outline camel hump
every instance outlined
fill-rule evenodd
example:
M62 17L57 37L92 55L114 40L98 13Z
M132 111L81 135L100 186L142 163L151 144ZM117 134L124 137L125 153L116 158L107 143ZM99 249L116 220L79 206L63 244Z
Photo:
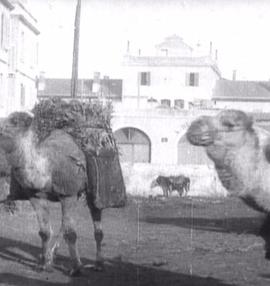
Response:
M50 135L43 141L40 144L40 148L47 150L45 149L55 150L55 152L59 152L60 154L67 155L72 157L76 157L84 161L84 154L82 150L79 147L74 140L71 135L68 134L64 131L59 129L55 129L57 130L52 131Z

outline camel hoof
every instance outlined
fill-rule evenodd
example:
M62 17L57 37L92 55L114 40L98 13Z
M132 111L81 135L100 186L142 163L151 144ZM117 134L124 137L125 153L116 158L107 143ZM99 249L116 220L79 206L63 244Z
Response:
M74 277L78 277L82 275L82 272L81 267L77 267L72 269L69 271L69 276Z
M97 263L93 266L93 270L97 272L101 272L104 271L104 264L102 263Z
M100 262L96 262L94 265L90 265L90 264L83 266L86 268L97 272L101 272L105 270L104 264L101 260Z
M35 268L37 272L44 272L42 271L49 272L53 272L53 263L52 259L46 259L42 253L39 257L39 261Z
M265 259L270 260L270 251L266 251L265 255Z
M35 270L38 272L46 272L50 273L53 272L53 268L51 264L38 264L37 266L36 264Z

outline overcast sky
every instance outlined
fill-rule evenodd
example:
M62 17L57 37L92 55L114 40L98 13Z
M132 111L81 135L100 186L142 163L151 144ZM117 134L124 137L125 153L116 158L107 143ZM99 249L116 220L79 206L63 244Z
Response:
M113 77L117 77L122 55L126 49L127 40L130 41L131 51L135 53L140 48L143 54L149 54L152 48L166 37L175 34L181 36L190 46L195 46L199 43L206 48L212 40L214 48L218 49L219 66L223 77L232 78L232 70L237 69L237 79L258 80L270 80L270 0L264 0L82 0L81 21L79 77L93 77L93 71L100 71ZM71 71L73 40L73 29L75 13L76 0L28 0L28 6L38 20L41 33L40 38L40 69L45 71L47 77L71 77Z

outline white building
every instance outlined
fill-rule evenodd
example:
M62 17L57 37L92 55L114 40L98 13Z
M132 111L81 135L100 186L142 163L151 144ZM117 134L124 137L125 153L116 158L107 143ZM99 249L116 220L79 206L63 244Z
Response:
M190 105L197 104L211 105L211 98L216 81L220 78L220 73L216 61L212 56L211 51L206 56L193 56L193 49L183 42L182 38L175 36L167 37L164 42L156 46L156 55L151 56L133 55L128 54L124 57L123 68L123 100L122 105L137 108L143 108L152 107L155 103L167 106L181 108L189 109Z
M9 58L10 62L10 77L12 89L10 91L9 97L10 101L8 106L9 112L15 110L27 110L32 108L37 99L37 94L36 81L38 74L38 39L39 31L37 27L37 21L24 5L19 1L13 1L15 7L11 16L11 39L10 54Z
M38 39L39 31L37 27L37 21L22 2L15 0L0 0L1 14L1 50L0 57L1 61L0 70L0 76L2 73L2 79L0 83L1 100L0 107L0 116L5 116L11 112L17 110L28 110L32 108L37 99L36 79L38 75Z
M7 101L8 97L8 92L9 72L9 57L10 35L10 24L11 12L14 8L10 1L4 0L0 0L0 32L1 30L0 37L0 117L6 114Z

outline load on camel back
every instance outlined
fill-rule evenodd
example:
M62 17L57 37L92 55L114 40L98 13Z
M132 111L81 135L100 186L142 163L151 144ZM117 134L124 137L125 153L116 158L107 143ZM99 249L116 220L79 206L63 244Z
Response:
M60 129L71 135L77 144L84 153L86 158L87 165L88 187L88 191L92 193L95 206L99 209L112 208L116 208L125 206L126 200L126 192L121 168L119 160L119 155L115 139L114 139L111 127L111 119L112 107L108 104L104 106L100 102L89 103L85 103L74 100L67 102L58 98L40 101L33 109L34 118L33 119L33 126L38 135L40 142L44 140L56 129Z

